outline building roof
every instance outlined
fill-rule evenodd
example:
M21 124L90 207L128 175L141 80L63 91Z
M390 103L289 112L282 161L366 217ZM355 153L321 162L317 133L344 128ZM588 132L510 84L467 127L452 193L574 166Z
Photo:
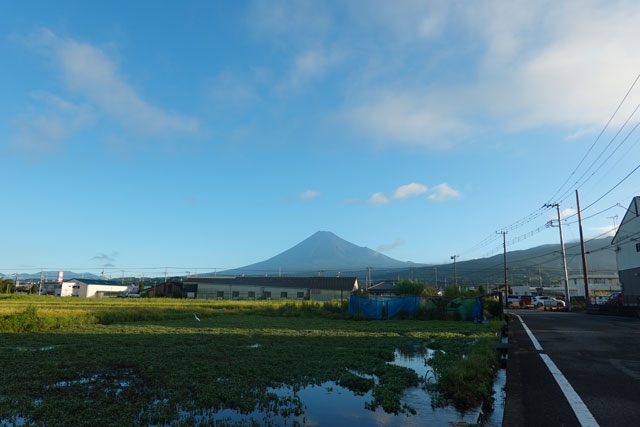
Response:
M331 290L336 290L353 291L357 286L357 277L324 277L320 276L308 277L276 277L238 276L236 277L192 277L185 279L185 283L210 284L220 284L234 286L247 286L293 288L301 288Z
M630 221L636 219L640 214L640 196L635 196L632 200L617 230L615 235L612 240L611 244L613 245L622 243L628 236L618 236L621 232ZM640 228L640 226L637 227Z
M395 288L396 282L394 281L384 281L373 285L368 288L368 292L372 294L393 293Z
M116 286L122 286L124 285L120 282L119 282L112 280L90 279L86 279L88 280L82 279L74 278L69 280L65 280L65 282L69 282L82 283L86 285L95 285Z

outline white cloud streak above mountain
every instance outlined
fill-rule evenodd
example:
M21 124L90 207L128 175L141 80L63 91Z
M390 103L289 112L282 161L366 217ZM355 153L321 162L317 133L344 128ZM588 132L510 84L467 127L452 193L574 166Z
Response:
M417 183L412 183L398 187L394 193L393 197L397 199L401 199L406 198L418 195L427 192L427 188L425 185Z
M147 134L196 134L199 130L198 119L166 111L144 99L142 95L122 77L114 60L101 49L91 44L60 36L47 29L42 29L29 37L29 45L41 52L50 60L65 85L74 95L82 97L98 111L102 112L128 128Z
M435 186L430 190L430 194L428 195L428 199L434 201L441 202L462 197L462 194L458 191L451 187L446 183L442 183Z
M400 8L393 2L378 1L345 3L335 12L322 3L292 2L257 2L254 25L260 35L277 45L285 38L291 41L292 57L302 75L321 75L344 81L343 103L331 113L339 117L344 125L375 144L422 146L437 149L447 149L487 129L482 123L491 122L490 128L514 131L551 126L566 130L568 135L585 130L592 131L602 125L602 118L608 116L640 69L640 47L636 42L640 37L640 8L635 0L598 1L594 0L542 1L493 1L473 2L453 1L405 1ZM352 71L338 77L342 70L327 52L339 52ZM352 25L337 35L333 31L338 22L347 19ZM457 73L442 72L454 68Z

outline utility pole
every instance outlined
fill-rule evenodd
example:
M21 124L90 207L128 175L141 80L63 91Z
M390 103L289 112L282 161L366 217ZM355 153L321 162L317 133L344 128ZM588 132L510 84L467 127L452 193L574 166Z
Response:
M581 245L581 249L583 272L584 283L585 297L585 303L590 306L590 300L588 284L588 272L587 267L585 247L583 233L580 205L578 190L575 190L576 195L577 209L579 228L580 237Z
M541 269L539 266L539 287L542 288L542 280Z
M508 272L507 265L507 257L506 236L507 232L505 231L501 231L499 232L495 232L498 234L502 234L503 238L503 253L504 275L504 287L505 295L509 294L508 293L508 279L507 270ZM505 302L506 304L506 300L505 298Z
M458 257L458 255L454 255L450 257L453 261L454 271L454 284L457 290L458 287L457 276L456 260Z
M437 267L434 267L435 275L435 285L436 289L439 289L438 280L438 276Z
M561 221L560 211L558 202L557 204L545 204L544 207L556 207L557 211L557 217L560 236L561 252L563 265L565 286L565 290L567 309L569 311L571 311L571 306L569 290L568 283L568 278L566 258ZM552 226L553 226L552 221L550 221Z

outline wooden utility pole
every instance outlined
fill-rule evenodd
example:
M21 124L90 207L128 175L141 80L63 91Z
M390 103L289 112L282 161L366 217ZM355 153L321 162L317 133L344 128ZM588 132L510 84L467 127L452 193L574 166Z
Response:
M508 289L507 260L506 238L507 231L502 231L500 232L495 232L498 234L502 234L503 238L503 250L504 272L504 287L505 295L509 294L508 293Z
M456 258L457 260L458 256L459 255L454 255L450 257L453 261L454 271L454 284L457 290L458 287L457 278Z

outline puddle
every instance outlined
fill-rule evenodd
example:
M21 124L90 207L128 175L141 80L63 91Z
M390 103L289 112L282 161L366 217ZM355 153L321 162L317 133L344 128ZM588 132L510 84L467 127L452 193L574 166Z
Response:
M436 408L432 407L430 394L420 386L406 389L401 402L415 409L415 414L406 414L396 415L387 413L380 408L374 411L367 409L367 403L373 401L372 392L357 394L333 382L327 382L320 385L311 385L295 390L289 387L267 390L277 396L278 405L265 411L257 409L249 413L240 413L234 410L216 410L205 408L195 411L179 411L178 419L166 420L162 424L145 423L143 419L137 420L150 427L168 427L187 423L191 425L266 426L292 426L360 425L387 427L413 427L429 425L450 426L463 423L485 427L500 427L502 424L505 400L506 369L499 369L494 382L494 407L492 413L482 414L480 409L460 413L454 407ZM397 350L393 364L413 369L424 382L434 382L433 370L425 362L435 351L419 347L413 347L409 349ZM48 388L62 388L80 384L98 385L118 392L129 386L133 374L124 370L118 373L100 374L72 381L62 381L48 386ZM155 412L160 412L168 402L160 400L153 403L140 416L148 420L154 418ZM0 427L16 427L28 424L27 419L17 416L12 418L0 420Z
M240 426L266 425L271 426L290 426L359 425L387 427L415 427L429 425L454 426L458 423L478 424L481 413L481 408L461 413L453 407L437 408L432 407L430 394L421 387L412 387L405 391L402 401L415 409L416 413L412 415L403 414L397 415L387 413L380 408L374 411L366 409L366 403L373 400L371 392L359 395L333 382L327 382L320 385L311 385L295 390L289 386L267 391L276 394L281 405L280 409L289 414L285 417L278 414L255 410L250 413L242 414L233 410L202 410L195 413L183 411L179 419L171 423L152 427L164 427L187 420L198 423ZM419 349L413 352L396 351L394 364L412 369L425 381L434 381L434 376L432 368L425 364L425 359L433 355L433 350ZM498 372L494 385L494 410L489 414L483 414L482 427L498 427L502 425L505 398L504 391L506 380L506 370L502 369ZM297 415L301 409L303 413Z
M16 347L12 347L14 350L22 352L32 352L45 351L49 351L53 350L58 346L49 345L51 346L37 347L24 347L20 346Z

